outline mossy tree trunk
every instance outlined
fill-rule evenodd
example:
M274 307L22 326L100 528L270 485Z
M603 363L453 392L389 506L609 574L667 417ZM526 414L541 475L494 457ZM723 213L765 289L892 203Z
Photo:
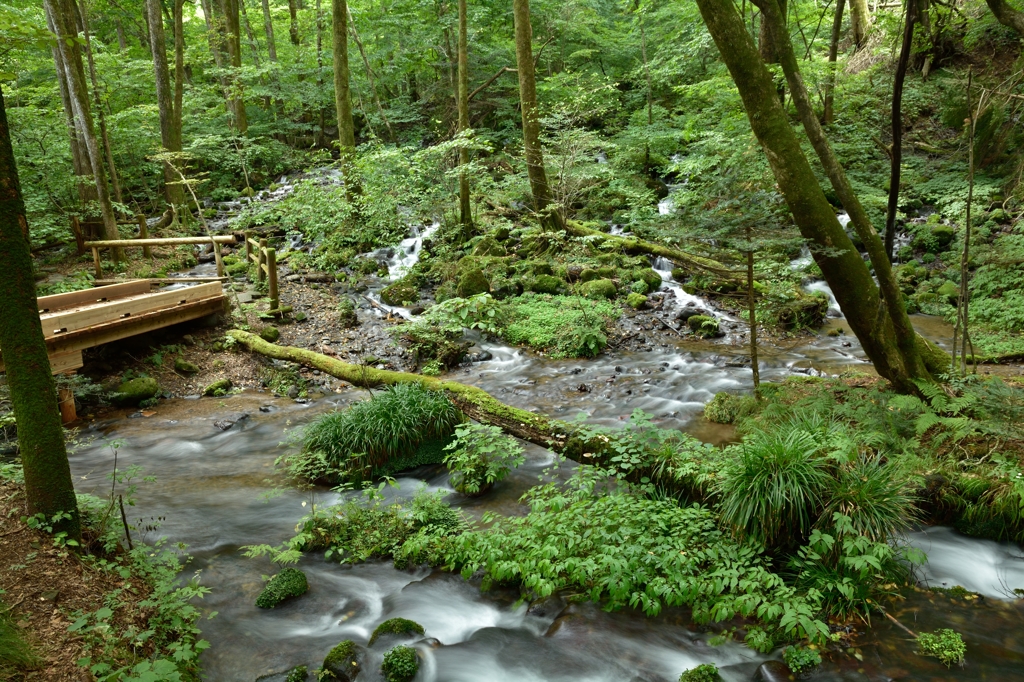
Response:
M871 25L870 20L870 13L867 0L850 0L850 18L852 37L857 51L863 48L866 44Z
M162 146L167 152L182 152L181 116L175 116L176 91L172 90L166 45L162 8L159 0L145 0L146 18L149 26L150 44L153 61ZM169 205L177 207L185 203L184 190L170 162L164 162L164 181L165 197ZM175 42L177 42L177 4L179 0L175 0ZM177 67L177 53L175 59Z
M803 237L809 242L814 257L866 353L880 375L890 380L899 390L915 391L914 379L931 378L926 370L923 375L914 370L923 368L923 364L907 365L900 350L890 317L882 309L882 299L867 267L840 224L822 190L779 101L773 81L731 0L698 0L698 6L712 36L738 88L753 131L764 149L779 188Z
M540 141L540 125L536 91L535 68L532 47L532 31L530 16L529 0L513 0L516 54L526 164L536 211L541 218L542 223L552 230L562 229L564 225L562 215L553 201L545 170L543 154Z
M470 129L469 96L468 51L467 0L458 0L458 82L456 91L458 114L458 129L461 134ZM469 228L472 224L472 220L469 179L464 169L459 173L459 187L460 221L464 228ZM462 147L459 151L459 165L465 167L469 162L469 150Z
M841 36L845 0L837 0L830 39L826 80L825 86L822 122L826 125L831 125L834 120L834 96L837 68L838 46Z
M276 44L271 13L270 12L269 0L262 0L262 8L264 23L264 29L267 42L268 57L271 62L277 62L277 57Z
M224 44L229 62L233 72L230 83L230 93L229 104L233 119L233 124L237 132L241 135L245 135L248 127L246 111L242 85L239 72L242 65L241 38L241 26L239 12L239 0L220 0L224 26Z
M923 377L928 375L930 369L924 365L925 354L920 353L920 343L906 312L905 303L889 259L877 232L850 183L841 164L835 154L815 113L800 71L798 62L790 37L781 17L781 7L773 0L758 0L758 6L762 9L763 25L768 26L775 39L779 59L791 90L791 95L807 135L828 177L833 188L850 217L854 229L864 244L877 277L886 315L890 321L906 371L910 376Z
M1020 35L1024 37L1024 12L1018 10L1011 6L1004 0L985 0L989 8L1000 23L1012 29Z
M343 155L349 155L354 151L355 142L350 89L350 72L348 58L348 13L347 0L332 0L333 53L334 67L335 103L339 134L339 144Z
M25 487L29 514L43 513L49 518L61 512L69 513L71 518L58 525L74 539L80 536L78 509L67 456L56 392L38 312L26 217L9 131L2 91L0 88L0 292L0 341L17 428L18 440L25 478Z

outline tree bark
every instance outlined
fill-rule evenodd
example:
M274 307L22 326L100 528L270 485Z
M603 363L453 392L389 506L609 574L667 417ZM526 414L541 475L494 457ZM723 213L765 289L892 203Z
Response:
M146 16L149 28L150 44L153 61L162 145L166 152L180 152L182 148L182 136L179 117L175 130L175 102L177 94L177 82L180 72L176 65L176 86L173 92L171 87L162 10L160 0L145 0ZM178 206L184 203L184 191L169 161L163 164L164 176L164 189L165 197L169 205ZM175 17L175 41L177 44L177 17ZM179 0L175 0L176 13ZM175 59L177 63L177 49Z
M73 165L80 204L83 206L88 202L96 199L96 188L94 183L87 182L86 178L92 175L91 165L88 158L88 154L78 132L73 109L68 88L67 69L58 47L54 45L51 49L53 56L59 90L65 114L65 121L67 126ZM47 14L47 22L51 32L56 33L56 28Z
M244 0L238 0L239 9L240 9L241 20L244 25L249 44L253 55L253 63L258 67L260 63L259 47L251 24L248 18L247 9Z
M926 372L922 377L906 364L897 342L889 315L881 314L882 299L867 267L843 229L817 181L777 96L773 81L731 0L698 0L698 6L712 36L738 88L753 131L764 148L780 190L803 237L810 242L813 255L866 353L880 375L891 381L899 390L916 391L915 379L931 377Z
M838 51L838 46L841 35L844 9L846 0L837 0L830 40L828 59L828 70L826 78L824 100L823 121L825 125L831 125L834 121L834 92L835 88Z
M72 0L44 0L44 6L58 38L56 42L62 59L70 104L72 108L76 130L84 143L93 177L104 226L104 234L107 239L118 239L119 235L108 189L105 162L95 135L88 94L88 89L79 45L75 6ZM116 260L122 259L122 250L114 249L111 256Z
M262 0L262 7L264 22L264 26L268 49L268 57L271 62L277 62L276 42L274 35L273 24L269 4L269 0Z
M540 142L540 125L536 93L535 68L532 50L532 31L530 20L529 0L513 0L513 9L515 28L515 38L525 156L530 184L536 210L543 224L551 230L564 229L564 220L557 206L553 204L552 197L545 170L543 155Z
M241 48L241 28L239 14L239 0L220 0L224 23L224 42L233 72L230 85L230 108L232 113L234 126L239 134L245 135L247 131L247 117L243 93L238 71L242 67Z
M115 200L119 203L123 203L112 150L104 113L100 88L94 60L87 12L83 4L79 4L78 9L84 36L87 60L101 135L101 141L109 172L109 177Z
M870 14L867 0L850 0L850 15L851 31L855 46L855 51L858 51L866 45L868 35L870 31Z
M289 32L289 37L292 44L298 47L299 43L299 37L297 15L297 0L288 0L289 13L290 17Z
M29 514L43 513L48 520L61 513L69 514L70 518L59 522L58 528L72 538L80 538L80 520L66 450L56 392L38 311L25 210L11 142L2 89L0 87L0 289L4 294L0 299L0 340L17 428L19 446L25 480L25 488Z
M917 19L917 0L906 0L906 9L901 48L894 77L891 113L892 142L890 155L891 165L885 231L885 250L890 262L893 256L896 216L898 207L899 189L901 177L902 145L902 94L912 48L915 23Z
M1004 0L986 0L987 5L999 22L1015 31L1020 35L1024 35L1024 13L1012 7Z
M464 133L470 129L469 93L468 52L468 37L467 4L466 0L458 0L458 21L459 25L458 44L458 82L457 91L458 129L460 133ZM467 229L472 226L472 213L469 180L465 170L461 170L459 176L460 222ZM459 151L459 160L460 166L465 167L470 161L469 150L462 147Z
M355 140L350 88L350 72L348 58L348 11L347 0L332 0L333 57L334 67L335 104L339 133L339 146L343 159L349 159L355 150Z

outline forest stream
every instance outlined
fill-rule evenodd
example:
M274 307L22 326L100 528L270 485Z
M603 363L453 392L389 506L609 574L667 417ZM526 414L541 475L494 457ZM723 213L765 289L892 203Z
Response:
M273 467L294 429L325 412L367 397L364 389L348 388L307 404L250 392L227 397L163 402L151 418L97 422L84 436L95 439L70 458L79 491L103 494L112 460L111 439L121 439L119 466L138 465L160 484L142 484L131 520L163 517L162 525L146 539L184 543L195 560L185 572L201 571L201 583L211 589L201 608L219 615L200 624L212 647L202 655L203 679L218 681L282 680L293 665L316 667L327 651L343 638L365 644L377 623L398 615L423 624L428 638L416 645L425 661L417 679L426 682L675 680L683 669L714 662L725 680L751 680L765 658L738 642L711 643L712 634L690 623L686 610L671 609L652 619L631 611L606 612L594 603L568 605L557 598L520 604L518 592L481 591L478 582L430 568L396 569L388 562L341 566L307 554L299 564L309 577L310 593L267 612L252 606L267 574L275 571L268 559L243 559L240 546L285 541L311 504L329 505L340 496L324 488L302 493ZM685 430L707 442L719 444L734 440L733 428L701 420L701 408L717 391L743 392L751 377L746 346L729 336L717 343L681 341L673 350L607 352L592 360L556 360L477 338L491 358L451 372L453 380L478 385L504 402L566 420L583 413L591 422L619 425L637 408L654 415L659 426ZM959 601L927 591L911 592L893 613L910 628L924 630L950 625L962 633L971 654L965 668L949 671L935 660L916 655L912 639L890 622L877 616L844 661L828 661L807 676L817 680L1006 680L1018 675L1024 660L1024 611L1012 590L1024 587L1024 558L1018 546L968 538L942 526L911 532L908 541L926 552L930 561L916 571L922 586L962 587L983 596ZM761 349L761 380L776 380L795 373L834 373L865 360L853 335L822 335ZM487 511L519 515L527 510L516 501L556 459L550 452L528 445L526 462L484 498L470 499L453 492L447 499L475 519ZM417 489L450 490L444 466L428 466L404 474L385 494L389 499L411 496ZM951 329L939 319L916 316L914 326L940 345L948 345ZM392 278L417 257L420 237L414 233L391 259ZM384 650L378 646L364 673L375 679ZM830 319L828 328L845 325L842 319ZM666 271L664 289L676 287ZM578 465L561 462L564 472Z

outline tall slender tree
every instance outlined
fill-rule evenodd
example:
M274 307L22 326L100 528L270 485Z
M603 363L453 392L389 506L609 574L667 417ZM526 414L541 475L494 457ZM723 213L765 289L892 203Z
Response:
M25 489L29 514L43 513L49 520L59 514L68 514L59 524L59 528L75 539L80 536L79 514L68 461L55 387L38 312L26 214L11 142L2 89L0 86L0 292L0 344L18 432L18 442L25 478Z
M459 25L458 42L458 83L457 87L458 129L460 133L464 133L470 129L469 100L468 45L467 0L458 0L458 21ZM467 228L472 225L472 219L469 180L464 168L469 162L469 150L464 147L459 150L459 162L463 169L459 173L460 223Z
M180 101L177 95L177 87L172 91L167 55L165 34L161 4L159 0L145 0L146 16L149 28L150 43L153 60L161 134L161 144L166 152L182 152L182 139ZM184 190L170 162L166 161L164 165L164 178L165 198L170 205L176 207L185 203ZM177 24L177 5L180 0L175 0L174 33L176 44L178 35ZM181 69L176 64L176 82ZM174 59L177 63L177 48Z
M355 136L350 89L350 72L348 58L348 9L346 0L332 0L333 57L334 69L335 104L339 133L339 146L343 157L349 157L355 148Z
M267 40L268 56L271 62L277 62L277 53L272 18L270 10L269 0L262 0L262 7L264 22L265 35Z
M241 48L241 28L239 12L239 0L220 0L224 24L224 43L230 65L233 71L230 83L230 105L235 129L243 135L247 132L248 126L242 85L239 72L242 65Z
M823 111L823 123L830 126L834 120L834 99L839 41L841 36L845 0L837 0L834 14L829 47L827 71L825 87Z
M867 0L850 0L850 20L852 36L856 50L860 50L867 44L867 40L871 24L871 18Z
M529 0L513 0L517 68L519 84L521 111L526 164L536 211L545 225L552 229L562 229L564 225L561 213L553 202L550 187L547 179L540 139L540 123L537 102L534 58L533 58Z
M895 238L896 218L901 178L902 148L902 96L911 53L914 33L914 27L918 17L918 0L905 0L905 13L901 48L894 76L891 115L892 144L890 151L890 186L888 196L885 230L885 250L888 257L892 261Z

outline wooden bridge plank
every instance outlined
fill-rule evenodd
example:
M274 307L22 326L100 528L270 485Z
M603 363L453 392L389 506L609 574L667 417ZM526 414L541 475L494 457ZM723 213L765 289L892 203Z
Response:
M38 298L38 307L41 314L51 313L60 310L107 301L132 295L148 293L151 287L149 280L140 279L72 292L52 295Z

